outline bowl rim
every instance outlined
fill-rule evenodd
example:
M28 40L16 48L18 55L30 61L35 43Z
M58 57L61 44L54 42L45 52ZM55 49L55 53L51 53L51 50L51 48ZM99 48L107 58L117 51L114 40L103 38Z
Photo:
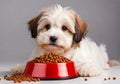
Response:
M31 63L38 64L63 64L74 63L73 61L63 62L59 63L51 62L47 62L43 63L39 62L28 61L27 63Z

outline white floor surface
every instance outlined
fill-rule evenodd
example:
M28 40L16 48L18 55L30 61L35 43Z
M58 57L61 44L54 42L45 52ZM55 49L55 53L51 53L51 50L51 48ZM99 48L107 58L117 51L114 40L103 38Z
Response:
M116 67L112 67L108 70L104 71L104 73L99 76L95 77L80 77L72 79L64 80L52 80L48 81L47 79L47 81L43 80L45 81L41 80L40 82L23 82L19 84L120 84L120 66L114 66ZM14 84L14 82L12 81L8 81L4 80L4 75L7 75L5 74L10 75L11 75L10 71L11 67L15 64L10 64L12 65L7 65L1 66L0 64L0 75L1 81L0 79L0 84ZM104 78L109 78L110 76L110 80L106 80L105 82ZM113 77L116 77L116 80L113 80ZM87 81L85 81L85 78L87 78Z

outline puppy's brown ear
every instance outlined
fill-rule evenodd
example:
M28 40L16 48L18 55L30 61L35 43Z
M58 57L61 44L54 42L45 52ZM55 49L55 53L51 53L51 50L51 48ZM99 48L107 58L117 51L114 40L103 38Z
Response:
M31 37L34 38L38 37L37 36L37 30L38 22L42 15L42 13L40 13L40 14L31 19L28 23L28 26L31 33Z
M73 40L75 43L79 43L86 34L87 32L87 24L82 20L81 19L78 15L75 15L75 32L76 32L73 37Z

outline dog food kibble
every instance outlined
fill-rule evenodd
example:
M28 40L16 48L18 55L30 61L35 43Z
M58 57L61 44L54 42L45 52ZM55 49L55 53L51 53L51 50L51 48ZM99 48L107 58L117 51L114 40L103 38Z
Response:
M113 79L111 80L116 80L116 77L111 77L113 78L110 77L104 78L104 81L109 80Z
M83 79L86 81L87 81L87 78Z
M5 75L4 78L5 79L9 76Z
M47 62L56 63L63 63L71 61L63 56L60 56L53 53L49 53L49 54L42 55L39 57L34 58L36 59L31 60L32 62L41 63L49 63Z
M108 80L106 79L108 78L104 78L104 81Z
M6 75L4 77L5 79L10 81L14 81L14 83L20 83L24 81L28 81L29 82L33 81L36 82L41 80L38 78L34 78L28 75L16 74L17 75L13 75L9 77Z
M109 76L108 80L112 79L110 78Z
M113 80L116 80L116 77L113 77Z

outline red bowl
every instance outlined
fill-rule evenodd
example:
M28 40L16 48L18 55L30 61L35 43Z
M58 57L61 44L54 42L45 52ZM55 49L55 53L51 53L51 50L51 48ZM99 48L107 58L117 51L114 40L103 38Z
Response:
M26 66L25 70L23 74L25 75L29 75L33 77L36 77L42 79L65 79L78 77L79 75L77 72L73 62L61 63L40 63L28 62Z

